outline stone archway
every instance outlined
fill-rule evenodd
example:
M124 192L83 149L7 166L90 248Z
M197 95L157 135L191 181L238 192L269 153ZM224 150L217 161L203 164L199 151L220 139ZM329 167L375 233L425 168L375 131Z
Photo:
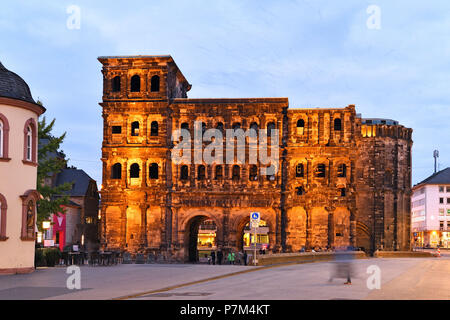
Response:
M254 237L252 232L248 230L250 222L249 215L239 220L236 229L236 249L239 251L243 251L246 246L248 251L248 246L250 239L246 239L246 234L248 238ZM260 229L257 234L258 243L262 245L268 249L272 249L275 244L274 241L274 233L270 221L266 220L263 217L261 220L261 225Z
M357 221L356 226L356 245L364 251L371 254L373 250L371 233L369 227L367 226L363 223L359 221Z
M199 242L199 234L206 230L200 230L200 226L205 226L204 222L210 222L207 224L211 224L211 232L213 229L216 234L214 240L210 240L210 249L215 251L217 240L217 231L218 227L214 219L206 215L199 214L192 217L188 220L185 226L184 239L184 260L187 262L195 263L199 261L199 245L201 245L201 242ZM206 245L206 249L208 248Z

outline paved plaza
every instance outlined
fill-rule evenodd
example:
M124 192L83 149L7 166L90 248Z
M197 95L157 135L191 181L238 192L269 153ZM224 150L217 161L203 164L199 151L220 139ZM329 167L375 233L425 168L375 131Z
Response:
M325 262L266 267L189 264L134 264L105 267L81 266L81 289L67 289L66 284L68 276L65 267L38 269L33 274L0 276L0 299L62 299L66 300L79 299L145 299L160 300L173 299L214 300L218 299L247 300L286 299L292 300L315 299L443 299L450 300L450 253L443 253L442 258L373 258L357 260L353 262L356 273L352 280L352 285L344 285L345 279L335 279L329 283L329 276L334 267L333 262ZM377 266L381 272L381 288L371 290L367 288L368 266Z

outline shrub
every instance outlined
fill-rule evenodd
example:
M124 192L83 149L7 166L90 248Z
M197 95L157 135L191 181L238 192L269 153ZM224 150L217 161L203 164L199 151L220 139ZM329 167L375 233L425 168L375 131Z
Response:
M35 252L35 263L36 267L46 266L50 267L54 267L57 263L58 264L61 257L61 254L58 248L37 248Z

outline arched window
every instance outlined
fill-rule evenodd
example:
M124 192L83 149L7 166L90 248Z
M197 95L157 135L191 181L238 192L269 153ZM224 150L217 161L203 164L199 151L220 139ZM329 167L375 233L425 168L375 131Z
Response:
M256 131L257 133L258 131L258 124L256 122L252 122L250 125L250 129L252 129Z
M157 163L153 163L150 165L149 172L149 178L152 179L158 179L158 165Z
M131 77L131 87L130 91L133 92L140 92L140 77L137 75L135 75Z
M151 136L158 136L158 123L157 121L153 121L152 123L151 121Z
M304 134L305 122L303 119L299 119L297 122L297 133L298 135L302 135Z
M189 130L189 124L186 122L185 122L181 124L181 129Z
M160 77L158 75L154 75L151 79L151 92L158 92L160 89Z
M221 180L223 177L223 170L221 165L217 165L215 168L215 180Z
M337 175L339 177L346 177L347 175L347 168L345 164L341 164L338 166Z
M181 165L180 176L180 180L187 180L189 177L189 170L187 165L183 165L182 167Z
M112 166L111 175L111 179L121 179L122 169L122 165L119 163L117 163Z
M258 178L258 169L257 165L252 165L250 166L249 175L249 180L252 181L256 181Z
M4 115L0 113L0 158L8 158L9 154L8 145L9 147L9 123L7 119Z
M296 169L296 175L297 179L299 177L304 177L304 165L302 164L297 164Z
M136 163L135 163L130 166L130 178L139 178L140 174L140 168L138 164Z
M267 125L267 134L269 138L275 130L275 123L273 122L269 122Z
M7 202L5 197L1 194L0 195L0 241L8 239L6 237L6 222L7 214L6 216L7 210Z
M204 134L207 129L207 126L205 122L202 122L202 134Z
M232 169L232 180L239 180L240 178L240 167L238 165L234 165Z
M120 92L121 88L121 80L120 76L117 76L112 79L112 91L115 92Z
M241 128L241 124L238 122L239 123L234 123L232 127L233 131L237 131L236 130Z
M25 123L24 130L24 163L26 164L30 163L37 164L37 150L36 146L37 140L37 128L35 120L31 118Z
M340 131L342 128L341 120L340 118L336 118L334 121L334 130L336 131Z
M131 136L139 136L139 122L137 121L135 121L131 123Z
M204 180L205 178L205 166L203 165L199 165L198 168L198 172L197 176L198 180Z
M27 127L26 140L26 160L28 161L32 161L33 146L32 145L32 131L31 127Z
M223 135L224 130L224 126L222 122L218 122L220 123L217 123L216 128L218 130L220 130Z
M317 177L325 177L326 168L325 164L318 164L316 168L315 175Z

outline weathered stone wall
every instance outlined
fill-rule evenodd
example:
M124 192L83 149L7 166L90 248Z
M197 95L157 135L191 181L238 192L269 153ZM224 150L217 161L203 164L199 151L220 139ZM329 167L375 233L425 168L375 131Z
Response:
M373 249L382 243L386 249L395 249L394 242L403 250L408 240L411 145L410 128L384 126L376 137L363 137L361 123L353 105L338 109L288 109L288 98L226 99L186 99L186 93L191 87L170 57L137 57L122 58L106 57L98 59L103 63L104 87L103 103L104 137L102 150L103 172L102 207L102 243L104 248L118 248L132 252L164 252L183 260L187 260L191 233L204 219L212 219L217 225L216 244L225 250L241 249L244 226L249 222L249 213L257 210L268 224L271 249L275 251L297 251L304 247L308 249L355 245ZM171 132L186 122L193 138L195 121L205 122L206 129L215 128L220 122L226 130L238 123L244 131L256 124L259 129L266 129L271 122L279 133L279 169L272 180L260 174L259 168L266 166L259 162L257 178L250 176L249 154L252 147L246 147L246 163L239 163L240 178L233 180L231 164L225 164L225 152L223 163L194 164L194 145L191 150L191 164L172 163L171 152L175 144L171 140ZM141 91L130 92L131 78L136 74L141 77ZM151 92L151 78L155 75L160 76L160 91ZM119 92L113 92L112 80L118 74L122 78ZM188 178L181 179L182 165L188 165ZM199 179L199 165L205 165L205 179ZM392 182L386 181L385 172L392 172ZM120 164L120 178L113 168L114 164ZM223 174L216 178L217 170ZM303 165L300 175L298 165Z
M358 220L358 245L367 248L370 244L370 250L410 250L410 208L411 186L411 164L412 130L399 125L371 125L361 124L361 136L358 138L357 185L357 205L359 209Z

